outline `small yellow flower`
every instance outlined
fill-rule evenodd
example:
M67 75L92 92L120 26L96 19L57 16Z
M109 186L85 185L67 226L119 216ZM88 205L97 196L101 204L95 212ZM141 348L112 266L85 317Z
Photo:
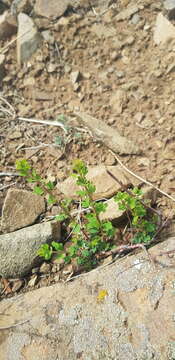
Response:
M106 296L108 296L108 294L107 290L100 290L97 297L97 301L98 303L103 302Z

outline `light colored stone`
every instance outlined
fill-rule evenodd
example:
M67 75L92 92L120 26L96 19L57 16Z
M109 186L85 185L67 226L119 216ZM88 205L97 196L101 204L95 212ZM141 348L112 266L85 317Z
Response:
M167 0L165 1L164 2L164 8L167 10L171 10L175 9L175 0Z
M127 20L125 19L130 19L132 15L136 14L139 10L139 8L135 5L129 5L126 9L120 12L118 12L120 13L116 15L115 19L118 21Z
M47 0L36 0L35 6L34 9L35 13L39 16L42 16L47 18L54 19L62 16L67 9L68 5L70 4L70 0Z
M29 0L13 0L11 7L11 13L14 15L19 14L17 13L23 12L27 14L32 10L32 8L31 1Z
M59 242L60 238L60 225L57 221L56 223L47 222L45 223L37 224L31 227L28 227L9 234L0 235L0 252L1 256L0 267L0 276L7 278L18 278L22 277L28 273L31 269L41 263L43 259L37 256L37 252L42 244L49 243L54 240Z
M125 105L126 107L127 102L127 98L126 91L122 90L118 90L111 96L110 103L110 104L115 112L116 115L120 115L122 112Z
M140 152L138 145L129 140L125 137L121 136L117 130L113 128L112 128L105 123L103 121L93 117L83 112L75 112L78 118L79 122L90 129L94 137L104 144L110 149L115 152L121 154L139 154Z
M75 83L78 82L80 77L80 72L78 71L73 71L72 73L71 71L70 78L73 84L77 84Z
M143 251L138 254L126 257L98 271L93 271L86 275L65 284L61 283L48 287L44 287L9 299L5 299L0 302L0 314L8 314L8 316L0 316L0 328L10 326L8 330L0 330L1 345L0 360L16 360L20 359L31 360L75 360L79 359L86 360L173 360L175 348L174 343L174 332L175 310L174 305L175 287L174 274L175 276L174 259L167 256L157 257L159 261L155 269ZM161 251L173 250L175 241L174 237L163 242L148 251L155 256ZM11 325L18 324L26 320L29 322L19 325L12 331ZM99 295L103 290L106 296L99 301Z
M9 11L5 11L1 16L0 14L0 40L3 40L10 37L11 35L15 34L17 30L17 26L15 18L11 15Z
M119 206L118 205L114 200L113 197L105 202L107 204L107 208L106 211L100 214L100 219L103 220L107 220L111 221L118 222L122 220L125 214L125 211L119 210Z
M93 195L94 200L105 198L109 198L121 190L120 184L111 177L106 171L106 166L101 165L94 167L90 167L87 175L87 179L93 182L96 187L96 191ZM59 184L59 189L66 197L75 199L78 198L76 192L81 189L76 183L76 179L72 177L68 177L65 181ZM125 186L127 186L132 183L135 179L127 174L124 174L121 167L119 165L115 166L107 166L107 168L119 181L121 183Z
M175 28L168 19L164 17L160 12L157 16L155 28L154 33L154 41L157 45L164 44L168 41L175 38Z
M45 211L45 202L43 198L31 192L25 190L9 189L7 195L4 202L2 213L2 227L3 231L10 232L24 227L33 224L39 215Z
M18 27L17 48L17 57L18 65L20 65L26 61L30 59L30 58L36 51L40 46L42 42L42 36L38 32L35 25L33 21L29 16L24 13L20 13L18 16Z

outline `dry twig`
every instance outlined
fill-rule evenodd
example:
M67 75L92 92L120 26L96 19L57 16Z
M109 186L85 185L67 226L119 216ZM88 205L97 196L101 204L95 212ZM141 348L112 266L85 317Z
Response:
M0 327L0 330L5 330L16 327L30 321L30 319L26 319L28 320L25 320L21 322L11 325L3 327Z
M173 197L162 190L161 190L156 186L154 185L150 182L144 179L138 175L137 175L126 167L116 155L113 151L109 150L109 151L115 158L121 166L123 169L136 178L146 184L152 187L153 188L154 188L160 193L168 198L174 202L175 202L175 198L173 198Z

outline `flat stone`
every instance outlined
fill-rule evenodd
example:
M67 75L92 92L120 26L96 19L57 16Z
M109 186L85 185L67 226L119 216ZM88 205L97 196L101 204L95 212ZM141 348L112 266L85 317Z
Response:
M73 84L77 84L75 83L78 82L80 78L80 72L78 71L73 71L72 73L71 71L70 78Z
M43 259L37 256L37 252L42 244L49 243L54 240L59 242L60 238L60 224L57 222L48 222L44 223L38 224L25 228L9 234L0 235L0 252L1 256L0 267L0 276L7 278L18 278L22 277L28 273L31 269L41 263Z
M175 38L175 28L168 19L164 17L160 12L157 16L155 28L153 37L154 39L155 44L160 45L165 44L167 41Z
M70 0L47 0L36 0L35 6L34 9L35 13L39 16L42 16L47 18L54 19L60 17L64 14L67 9L68 5L70 4Z
M125 137L121 136L117 130L117 129L112 128L105 123L103 121L93 117L83 112L75 112L78 118L79 122L90 129L93 135L96 139L104 144L110 149L115 152L121 154L139 154L141 151L137 144L134 143Z
M18 65L20 65L26 61L30 59L30 58L36 51L40 46L42 42L42 37L38 31L37 30L35 25L33 21L29 16L24 13L20 13L18 16L18 26L17 47L17 57Z
M110 104L115 112L116 115L120 115L122 112L124 107L126 106L127 102L127 98L126 91L122 90L118 90L111 96L110 103Z
M136 14L139 10L139 8L137 6L129 5L126 9L120 12L118 12L120 13L116 15L115 19L118 21L127 20L125 19L130 19L132 15Z
M88 172L87 179L93 182L96 187L96 191L93 195L94 200L105 198L109 198L121 190L120 184L111 177L106 171L106 166L101 165L94 167L90 167ZM68 177L65 181L59 184L59 189L66 197L75 199L78 198L76 192L81 188L76 184L76 180L72 177ZM128 186L135 181L130 175L124 174L120 166L119 165L115 166L107 166L107 169L118 179L121 184Z
M40 214L45 212L45 203L44 198L26 190L10 189L7 193L4 203L2 211L2 228L4 232L10 232L24 227L33 224Z
M100 220L107 220L116 222L120 222L124 217L125 215L125 211L119 210L119 206L118 205L114 200L115 199L111 198L104 203L107 204L107 208L106 211L100 214Z
M166 2L165 0L163 4L165 9L167 10L171 10L175 9L175 0L166 0Z
M14 15L19 14L17 13L23 12L27 14L30 13L30 12L32 9L31 1L29 0L13 0L11 7L11 13Z
M9 11L5 11L1 16L0 14L0 40L4 40L8 38L12 35L16 33L17 29L17 24L15 18L11 15Z
M144 360L163 360L174 359L174 330L175 310L174 305L175 287L174 274L175 276L174 259L167 256L156 256L161 252L174 250L175 237L171 237L149 250L150 254L157 257L156 271L144 252L140 252L136 255L128 256L118 261L97 271L92 271L87 274L67 283L60 283L21 294L9 299L5 299L0 302L0 314L8 314L8 316L0 316L1 359L52 360L60 359L69 360L81 359L86 360ZM13 332L11 328L12 324L19 324ZM99 296L104 293L106 295L99 300ZM10 328L2 331L2 327L8 327ZM25 320L29 321L20 325Z

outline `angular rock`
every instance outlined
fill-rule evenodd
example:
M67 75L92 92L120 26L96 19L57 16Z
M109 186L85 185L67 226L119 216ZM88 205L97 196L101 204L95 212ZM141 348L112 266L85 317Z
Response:
M23 12L27 14L29 14L32 9L31 1L29 0L13 0L11 7L11 13L14 15L19 14L17 13Z
M89 171L87 176L88 180L92 181L96 187L96 191L93 195L94 200L105 198L109 198L121 190L120 184L113 179L106 171L106 167L102 165L97 166L89 168ZM69 176L65 181L59 184L59 189L66 197L75 199L78 198L76 191L80 190L80 187L76 183L75 179ZM124 174L120 166L107 166L107 168L123 185L127 187L135 181L137 181L133 177L127 174Z
M30 58L36 51L40 46L42 42L42 36L38 32L35 25L33 21L29 16L24 13L20 13L18 16L18 27L17 48L17 57L18 65L20 65L26 61L30 59Z
M175 348L174 341L174 322L175 318L174 299L175 286L174 277L174 259L165 255L157 258L156 271L144 251L136 255L129 256L99 270L90 272L86 275L65 284L61 283L49 287L45 287L17 296L11 299L5 299L0 302L0 313L5 315L0 316L1 359L52 360L76 360L80 359L85 360L173 360ZM149 250L150 254L155 256L161 251L174 250L175 237L168 239ZM11 325L19 324L12 332ZM2 327L8 327L10 328L2 331ZM99 300L101 294L107 294ZM29 321L20 325L25 319Z
M38 249L40 248L42 244L49 243L54 240L59 242L60 238L60 224L57 222L47 222L28 227L9 234L0 235L0 252L1 256L0 267L0 276L7 278L18 278L22 277L28 273L31 269L39 264L43 261L42 258L38 257L37 254Z
M165 0L163 6L164 4L164 8L167 10L171 10L175 8L175 0Z
M62 16L65 12L66 11L69 4L70 4L70 0L47 0L36 0L35 6L34 9L35 13L39 16L46 17L46 18L55 19Z
M167 41L175 38L175 27L171 24L169 20L164 17L160 12L157 16L155 28L153 37L156 44L159 45L165 44Z
M121 154L139 154L141 151L137 145L131 141L124 137L119 134L117 130L107 125L102 121L82 112L75 112L79 119L82 124L90 129L95 138L96 138L104 144L109 148L115 152Z
M110 104L115 112L116 115L120 115L122 113L123 109L127 102L127 98L126 91L122 90L118 90L111 96L110 103Z
M118 12L120 13L116 15L115 19L118 21L127 20L125 19L130 19L132 15L136 14L139 10L139 8L138 7L134 5L131 5L129 6L124 10L120 12Z
M107 220L112 221L116 223L116 222L120 222L123 218L125 214L125 211L119 210L119 207L117 203L115 202L113 198L112 198L104 202L107 204L107 208L106 211L100 214L100 219L103 220Z
M16 33L17 29L17 24L15 18L11 15L9 11L5 11L1 16L0 14L0 40L4 40L8 38L12 35Z
M24 227L33 224L39 215L45 211L45 202L43 198L31 192L24 190L10 189L7 194L4 203L2 211L2 227L3 231L10 232Z

